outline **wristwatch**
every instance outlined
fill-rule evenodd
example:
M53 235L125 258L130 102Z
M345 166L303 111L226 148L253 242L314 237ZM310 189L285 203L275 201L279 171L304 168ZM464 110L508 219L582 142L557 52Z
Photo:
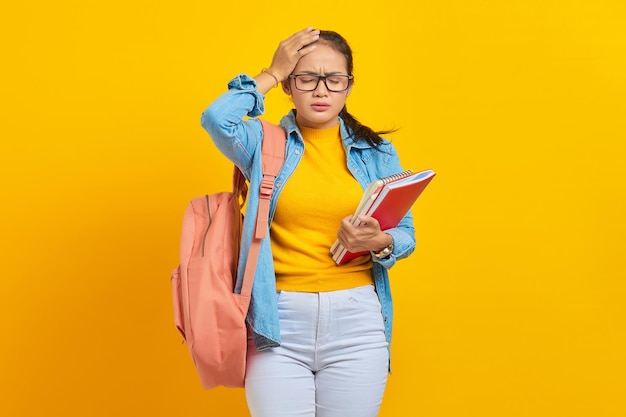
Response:
M386 247L380 251L378 252L374 252L372 253L375 258L380 260L388 258L392 253L394 248L394 242L393 238L390 234L391 239L391 243Z

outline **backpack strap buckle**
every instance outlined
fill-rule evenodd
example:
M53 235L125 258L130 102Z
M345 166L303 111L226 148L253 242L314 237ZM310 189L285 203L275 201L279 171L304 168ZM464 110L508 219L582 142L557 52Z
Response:
M259 198L260 198L259 203L255 228L255 239L261 239L265 238L267 231L267 226L269 222L269 213L271 196L273 192L275 177L270 175L264 175L260 185Z

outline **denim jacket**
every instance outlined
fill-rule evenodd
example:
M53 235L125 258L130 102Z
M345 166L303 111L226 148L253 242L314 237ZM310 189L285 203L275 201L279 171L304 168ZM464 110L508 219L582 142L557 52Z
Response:
M222 153L240 168L250 183L246 213L244 220L236 290L240 290L249 247L253 233L258 206L260 182L262 178L261 145L263 133L261 123L256 118L264 113L264 96L256 90L256 81L247 75L241 74L228 83L228 91L216 99L202 114L201 123ZM273 257L268 233L262 242L253 285L251 302L247 318L257 349L261 350L281 345ZM403 170L394 146L386 140L376 149L364 141L357 142L350 138L343 122L340 117L340 130L349 170L364 189L375 179L397 173ZM374 258L372 273L375 287L381 303L387 341L391 341L393 310L387 270L393 266L397 260L409 256L416 249L412 216L410 211L397 227L384 231L393 236L394 248L390 257L380 260ZM275 180L275 186L270 205L269 220L270 224L283 187L295 170L305 150L305 144L295 122L295 115L293 111L282 118L280 125L287 133L286 151L284 165Z

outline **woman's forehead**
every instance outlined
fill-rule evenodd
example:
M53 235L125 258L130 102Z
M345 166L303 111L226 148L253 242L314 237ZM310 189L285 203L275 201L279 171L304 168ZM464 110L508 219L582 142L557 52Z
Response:
M301 58L295 68L294 72L335 73L340 72L345 73L347 69L347 62L345 56L329 45L328 44L320 43L315 50Z

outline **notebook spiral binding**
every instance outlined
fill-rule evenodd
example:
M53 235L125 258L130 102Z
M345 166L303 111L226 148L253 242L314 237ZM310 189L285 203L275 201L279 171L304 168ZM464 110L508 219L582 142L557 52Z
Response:
M413 171L409 169L399 173L391 175L387 177L381 179L384 185L385 184L386 184L405 177L413 173Z

